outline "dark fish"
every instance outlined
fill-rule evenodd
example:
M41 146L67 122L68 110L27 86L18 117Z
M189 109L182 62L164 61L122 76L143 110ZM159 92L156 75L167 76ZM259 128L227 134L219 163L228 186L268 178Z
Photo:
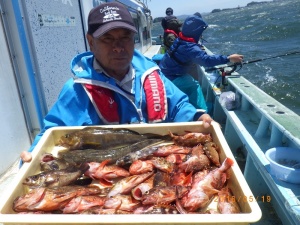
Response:
M80 177L89 169L89 165L87 164L82 164L79 168L77 167L71 167L66 169L49 171L42 172L38 174L31 176L27 177L23 182L23 184L28 186L32 188L43 187L58 187L65 186L71 184L75 181Z
M58 157L63 159L70 163L81 164L79 163L92 162L102 162L106 160L110 160L110 164L115 163L117 159L118 159L128 154L128 153L135 152L147 146L162 142L162 140L160 139L146 139L137 142L120 148L103 150L100 151L95 149L78 150L74 150L70 151L69 150L65 150L58 152Z
M153 146L148 146L139 150L140 151L131 152L126 155L125 155L121 157L116 161L116 165L120 166L124 166L128 165L132 163L136 160L142 159L146 159L148 156L152 156L154 152L155 152L162 146L160 145L151 145ZM162 142L164 142L163 140Z
M159 136L152 134L143 135L131 130L123 128L118 129L112 128L104 128L86 127L84 129L70 133L66 134L59 139L57 145L63 146L69 149L104 149L131 144L138 142L144 139L150 138L155 136L155 138Z
M71 166L71 163L70 163L65 160L61 158L54 157L52 154L48 153L47 153L43 155L40 162L40 166L42 171L57 170L65 169Z

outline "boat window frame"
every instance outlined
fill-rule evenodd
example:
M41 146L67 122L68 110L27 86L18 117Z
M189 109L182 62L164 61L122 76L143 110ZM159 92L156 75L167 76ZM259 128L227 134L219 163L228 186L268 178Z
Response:
M136 13L130 12L131 15L133 19L134 24L137 30L137 32L134 37L134 41L135 45L137 43L141 43L140 33L140 29L139 25L138 16Z

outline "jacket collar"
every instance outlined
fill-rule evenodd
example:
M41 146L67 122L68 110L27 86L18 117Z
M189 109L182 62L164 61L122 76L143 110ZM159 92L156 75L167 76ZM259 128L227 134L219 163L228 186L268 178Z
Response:
M184 36L181 31L179 34L180 39L184 40L185 41L190 42L197 43L194 39L194 38Z

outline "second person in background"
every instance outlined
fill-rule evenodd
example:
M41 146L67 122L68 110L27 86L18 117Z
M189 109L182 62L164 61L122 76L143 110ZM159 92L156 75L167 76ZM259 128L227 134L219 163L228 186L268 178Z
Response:
M163 45L164 43L165 50L168 50L171 46L175 40L179 35L179 33L181 30L182 23L178 20L176 16L173 15L173 9L169 7L169 8L166 9L166 17L163 18L161 24L164 30L163 41Z
M168 78L182 91L188 95L190 103L194 105L198 109L207 109L206 103L198 80L195 80L191 74L191 70L194 68L195 64L200 66L211 67L222 64L225 64L229 62L236 63L241 63L244 55L234 54L228 56L224 55L208 55L203 48L201 41L203 31L209 26L202 18L200 14L196 13L195 14L186 18L182 26L182 32L179 33L179 37L176 39L171 47L166 53L160 62L159 66L164 74Z

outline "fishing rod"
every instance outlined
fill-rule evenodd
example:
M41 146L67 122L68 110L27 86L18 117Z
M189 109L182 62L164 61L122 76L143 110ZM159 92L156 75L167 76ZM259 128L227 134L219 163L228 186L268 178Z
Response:
M217 67L209 68L205 69L206 72L211 72L217 70L219 70L221 73L222 80L222 84L225 85L225 76L228 76L232 74L233 72L238 71L241 69L244 64L249 64L266 60L281 57L291 55L300 54L300 51L292 51L294 52L289 52L282 54L277 55L264 58L249 60L244 62L231 64L219 67L215 66ZM232 68L229 70L224 70L227 68ZM236 69L239 67L240 67L238 70Z
M292 51L294 52L289 52L282 54L274 56L264 58L252 60L241 63L244 64L248 64L261 61L265 61L264 60L276 58L290 55L299 54L300 52L300 51Z
M232 69L224 72L226 72L226 75L230 75L232 72L236 71L237 67L239 66L241 67L246 64L249 64L266 60L270 59L277 58L290 55L300 54L300 51L294 51L292 52L288 52L283 54L275 55L277 56L272 56L264 58L255 59L239 63L236 63L220 67L215 66L217 67L208 68L204 71L209 72L216 70L220 70L221 71L226 69L224 68L232 67Z

